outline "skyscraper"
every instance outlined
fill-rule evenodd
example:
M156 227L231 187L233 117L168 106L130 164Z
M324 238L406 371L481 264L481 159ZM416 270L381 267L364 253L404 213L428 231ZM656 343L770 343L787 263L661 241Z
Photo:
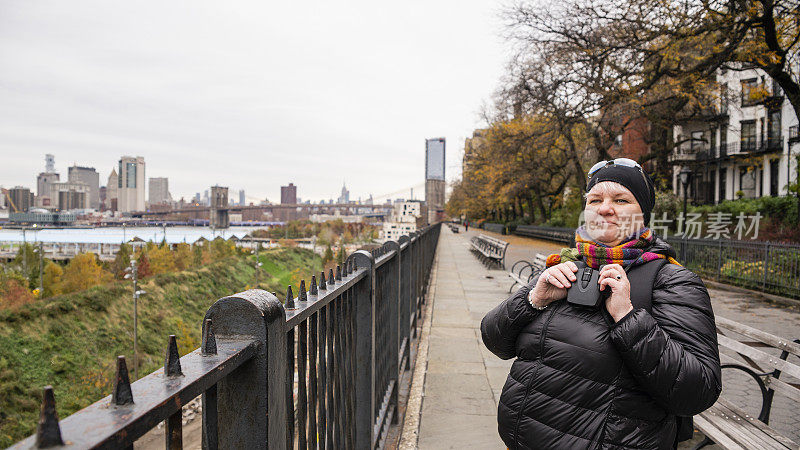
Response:
M245 191L243 190L239 190L239 205L241 206L245 206L246 204L246 200Z
M60 177L58 173L41 172L37 177L37 194L36 205L43 207L54 207L56 203L53 197L52 188L53 183L57 183L60 181Z
M46 164L46 168L45 172L48 173L55 173L55 168L54 155L50 154L46 154L45 156Z
M148 201L150 205L168 203L172 200L169 192L168 183L168 178L164 177L154 177L149 179L149 184Z
M432 139L426 139L426 171L425 198L427 209L427 222L431 224L442 220L444 215L445 195L445 138L434 138Z
M337 201L337 202L341 204L345 204L350 202L349 193L349 189L348 191L345 184L343 181L343 186L341 192L341 194Z
M60 177L58 173L55 173L55 167L54 156L51 154L45 154L45 164L46 162L45 172L40 173L37 177L37 189L35 202L37 206L44 207L55 207L57 201L52 194L52 184L60 181Z
M90 198L91 189L84 181L66 181L68 182L54 183L52 186L52 193L55 204L59 210L64 211L79 209L86 209L90 208L89 198ZM98 194L99 197L99 189Z
M112 211L118 211L118 175L115 168L113 169L108 178L106 194L106 203L105 207Z
M68 168L68 181L72 183L79 182L85 183L88 187L88 208L99 209L99 173L92 167L84 167L75 165Z
M297 186L293 185L294 184L290 182L288 186L281 186L281 204L297 204Z
M8 190L8 195L11 202L11 212L27 212L34 204L34 197L29 188L17 186Z
M119 160L118 187L118 209L120 212L145 211L145 165L144 158L140 156L134 157L124 156Z

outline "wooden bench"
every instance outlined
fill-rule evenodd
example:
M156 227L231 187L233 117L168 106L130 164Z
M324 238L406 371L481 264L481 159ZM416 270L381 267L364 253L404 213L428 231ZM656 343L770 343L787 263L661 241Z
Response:
M504 269L505 254L508 247L509 243L483 234L480 234L471 238L470 243L471 249L483 263L489 265L496 264Z
M793 381L785 381L778 378L782 375L789 376L800 381L800 366L786 360L790 354L800 357L800 340L791 341L725 318L717 316L716 321L723 373L728 370L738 370L748 375L758 386L762 396L761 410L757 418L752 416L722 396L711 408L694 417L694 426L707 437L696 446L695 450L712 443L728 449L799 449L800 445L779 433L768 425L772 406L773 396L777 393L786 397L795 402L800 402L800 383ZM772 349L772 353L762 350L765 348ZM780 356L775 355L778 351Z
M527 285L546 268L546 255L537 252L533 261L531 262L524 260L517 261L512 267L508 275L514 282L509 289L510 294L517 285L523 286Z

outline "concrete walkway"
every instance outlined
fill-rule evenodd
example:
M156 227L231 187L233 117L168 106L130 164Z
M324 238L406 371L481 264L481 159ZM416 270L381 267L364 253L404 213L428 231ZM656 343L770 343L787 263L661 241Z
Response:
M434 292L427 367L420 423L418 448L425 449L462 448L500 449L505 447L498 435L496 418L497 402L511 365L511 361L502 361L484 347L480 334L480 322L485 314L508 296L509 279L503 270L487 270L468 249L470 233L453 234L448 228L443 227L438 248L438 264Z
M423 400L420 414L417 447L423 449L460 448L500 449L505 448L497 433L496 416L497 403L512 361L502 361L484 347L480 334L480 321L487 312L508 297L511 283L505 270L487 270L469 250L469 237L477 233L472 231L455 234L443 226L437 253L438 265L431 291L432 309L427 357L427 370L422 390ZM776 306L757 296L708 287L715 314L791 339L800 337L800 310L794 307ZM754 384L726 373L723 378L723 396L754 414L758 414L761 399ZM513 236L496 236L511 243L506 261L507 270L519 259L532 260L536 253L554 254L563 246L556 243ZM782 396L776 396L770 424L780 432L796 440L800 438L800 422L793 403ZM688 449L701 440L702 436L697 432L694 440L682 443L679 448ZM713 445L705 448L712 450L719 446Z

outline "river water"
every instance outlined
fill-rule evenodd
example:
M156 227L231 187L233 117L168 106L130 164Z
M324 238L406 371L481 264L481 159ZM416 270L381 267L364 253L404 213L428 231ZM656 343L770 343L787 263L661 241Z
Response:
M29 228L25 230L17 229L0 229L0 242L21 242L96 243L108 244L126 242L136 238L146 241L152 241L158 243L165 239L167 243L193 243L202 237L209 240L219 237L227 239L233 236L242 238L252 231L258 229L262 229L266 227L233 227L221 230L217 230L205 227L124 227L80 228Z

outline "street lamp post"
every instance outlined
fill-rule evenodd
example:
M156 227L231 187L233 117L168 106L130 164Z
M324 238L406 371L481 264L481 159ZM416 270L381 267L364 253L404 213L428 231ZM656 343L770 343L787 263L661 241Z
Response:
M39 296L41 297L43 294L43 246L42 242L39 242L39 246L38 250L39 254Z
M138 380L138 299L140 295L145 294L146 291L138 290L137 281L137 263L134 255L131 255L130 263L130 267L126 269L127 273L124 278L128 279L132 279L133 285L134 327L133 355L134 367L134 378Z
M681 247L682 259L685 263L686 259L686 228L687 214L688 192L688 188L692 173L692 171L687 167L683 167L679 174L680 180L683 187L683 219L681 223L682 225L682 233L684 241Z
M255 283L254 288L258 288L259 278L259 273L261 265L262 265L259 259L259 249L260 243L256 242L254 251L253 249L250 253L255 254L255 265L254 263L255 271ZM251 245L253 241L253 239L251 236Z
M30 281L30 277L28 272L27 263L27 248L26 233L26 229L23 225L22 229L23 239L23 271L27 280L28 280L28 284ZM28 287L27 285L26 288Z

